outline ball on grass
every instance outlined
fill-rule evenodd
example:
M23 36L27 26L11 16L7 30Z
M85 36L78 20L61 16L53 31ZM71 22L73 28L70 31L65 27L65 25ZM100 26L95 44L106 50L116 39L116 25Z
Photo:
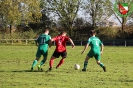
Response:
M80 69L80 65L79 64L75 64L74 67L75 71L76 70Z

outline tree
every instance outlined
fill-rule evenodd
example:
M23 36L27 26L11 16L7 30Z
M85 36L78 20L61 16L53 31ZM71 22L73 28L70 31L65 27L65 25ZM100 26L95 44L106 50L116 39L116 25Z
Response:
M70 37L72 36L73 24L79 10L81 2L81 0L47 0L45 1L49 4L46 5L48 5L48 9L53 13L51 14L56 14L54 16L58 18L58 19L65 28L68 29Z
M41 10L42 10L41 5L41 0L27 0L29 1L25 0L21 0L21 4L22 3L20 8L21 10L22 15L23 13L22 18L22 19L28 26L28 23L36 23L40 22L40 19L42 15Z
M24 22L24 23L28 25L28 23L33 22L39 22L40 20L41 15L40 0L27 0L29 1L25 0L1 0L0 3L0 16L2 19L2 21L6 24L4 25L9 25L10 29L10 33L11 33L12 27Z
M85 20L84 22L83 18L76 18L74 22L74 39L77 39L79 35L81 38L80 34L81 34L83 33L79 31L82 29L82 25L83 27Z
M108 4L110 4L112 3L108 0L86 0L85 3L84 7L87 13L89 13L88 17L90 17L92 21L91 23L92 25L92 30L95 29L97 23L98 24L101 20L101 22L105 20L112 15L110 14L111 12L110 7L109 9Z
M55 26L55 22L54 24L53 19L50 19L50 15L49 11L46 6L46 2L43 1L45 0L41 0L40 7L42 8L41 13L42 13L41 22L41 26L40 24L41 27L46 28Z
M21 18L21 14L19 10L18 9L19 6L18 5L19 2L16 0L1 0L0 4L1 2L1 7L0 11L1 15L0 13L3 23L4 21L5 25L9 25L10 29L10 34L11 32L13 24L14 25L18 25L16 24L20 23Z

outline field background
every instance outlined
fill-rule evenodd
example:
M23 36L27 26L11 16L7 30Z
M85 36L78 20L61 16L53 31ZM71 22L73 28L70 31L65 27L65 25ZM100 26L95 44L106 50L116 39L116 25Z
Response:
M32 63L35 58L35 55L37 47L35 46L6 46L2 46L1 44L0 49L0 88L133 88L133 47L109 47L105 46L103 55L102 56L101 62L103 62L107 69L107 72L103 72L103 69L99 66L96 63L94 58L90 60L87 68L87 72L82 72L81 70L83 67L84 58L89 50L89 47L87 50L83 55L80 54L84 47L85 46L76 46L73 50L69 45L67 48L68 53L68 57L66 59L64 64L58 69L54 68L51 72L47 72L47 71L49 67L49 60L55 48L53 45L49 50L48 60L46 62L42 67L43 68L43 72L39 72L37 71L37 67L36 65L35 70L36 71L32 72L29 71L31 67ZM80 70L74 70L74 64L77 64L76 63L80 64L81 68ZM61 58L57 58L54 63L55 68ZM42 56L40 60L38 63L39 64L42 59Z

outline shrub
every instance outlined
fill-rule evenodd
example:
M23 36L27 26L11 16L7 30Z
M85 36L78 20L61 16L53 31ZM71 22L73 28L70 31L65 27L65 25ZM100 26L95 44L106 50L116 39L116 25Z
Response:
M100 27L96 29L97 35L100 39L115 39L117 36L117 30L118 32L117 28L109 27Z

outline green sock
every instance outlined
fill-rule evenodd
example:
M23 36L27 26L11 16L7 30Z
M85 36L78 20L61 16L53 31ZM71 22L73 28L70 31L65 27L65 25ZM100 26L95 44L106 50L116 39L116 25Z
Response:
M43 59L40 63L39 65L42 66L46 61L46 59Z
M88 62L84 62L84 69L86 69L88 64Z
M32 66L32 67L36 66L37 62L37 60L34 60Z
M102 67L105 65L102 63L98 64Z

